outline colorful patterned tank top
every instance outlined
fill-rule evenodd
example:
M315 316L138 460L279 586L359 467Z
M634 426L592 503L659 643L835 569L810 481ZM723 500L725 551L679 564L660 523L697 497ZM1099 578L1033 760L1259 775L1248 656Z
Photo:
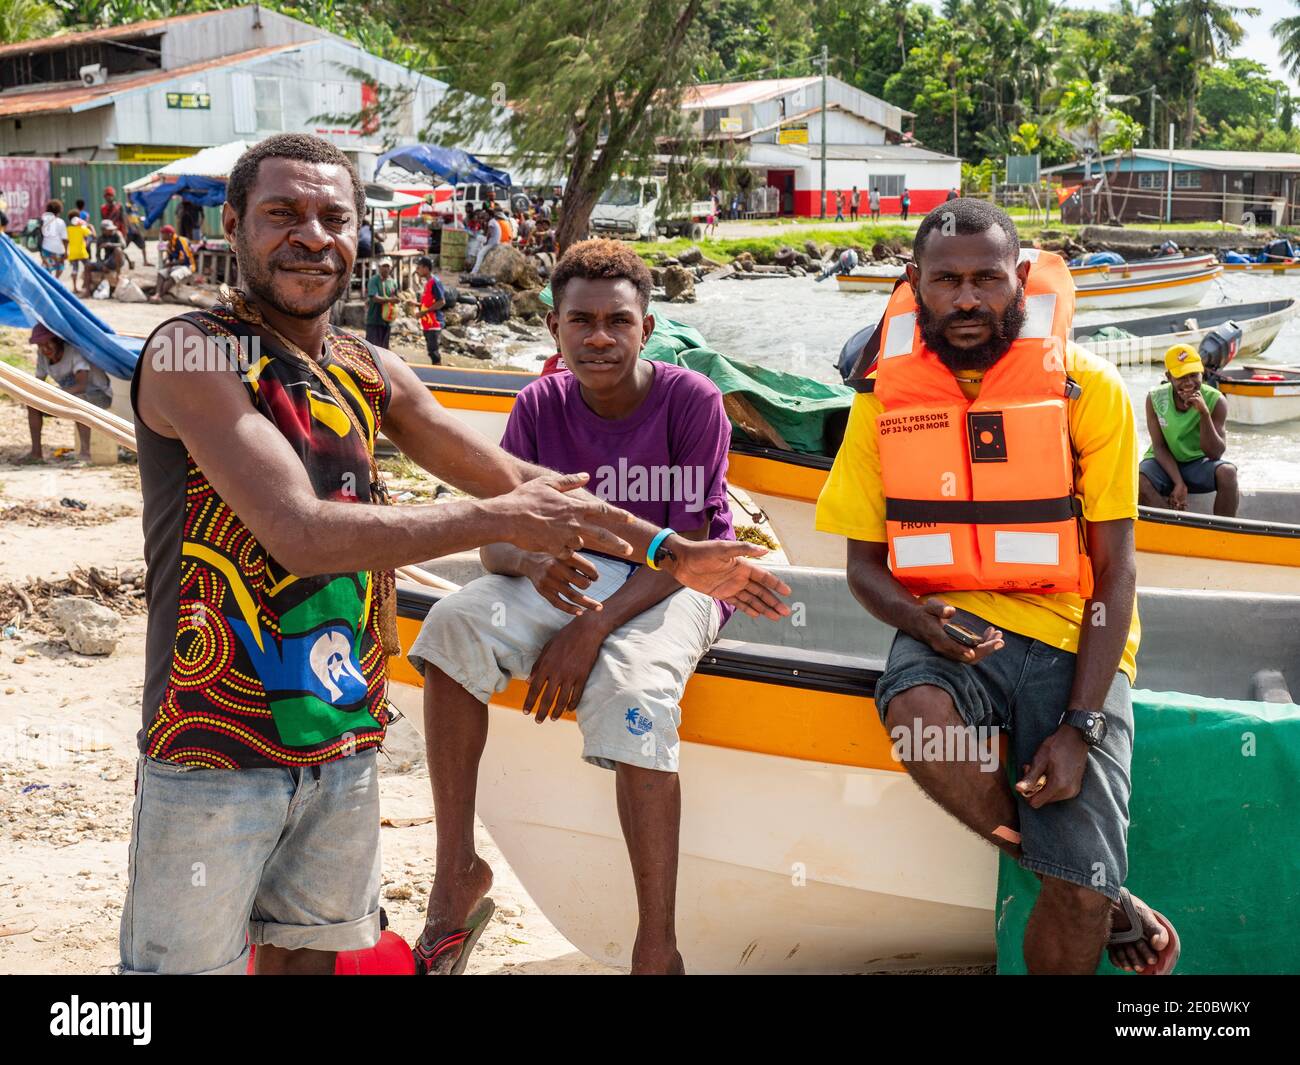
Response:
M380 642L370 574L364 571L302 577L288 572L272 558L213 487L180 440L165 439L142 424L137 407L135 420L143 497L148 618L141 751L164 761L213 768L319 765L381 744L387 720L386 665ZM275 425L298 454L320 499L368 503L370 476L367 450L373 447L390 395L390 383L374 350L360 338L334 329L323 364L370 438L362 442L324 385L271 335L221 309L183 315L209 336L240 340L249 362L242 378L254 408ZM250 475L256 475L256 455L246 457ZM131 392L135 409L139 370Z

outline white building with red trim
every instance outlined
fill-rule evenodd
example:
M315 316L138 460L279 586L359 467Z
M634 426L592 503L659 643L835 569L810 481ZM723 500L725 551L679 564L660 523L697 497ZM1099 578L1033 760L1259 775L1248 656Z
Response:
M741 151L741 161L760 183L780 189L780 214L814 216L821 213L822 80L820 75L698 85L688 89L681 106L691 117L695 135L719 147L728 143ZM860 213L866 213L870 188L880 189L883 213L899 213L901 190L909 190L911 213L924 213L947 197L949 190L960 187L960 159L916 145L902 126L916 115L860 90L839 79L826 78L826 189L838 194L858 187ZM835 215L835 203L827 198L827 215ZM806 142L782 143L806 135Z

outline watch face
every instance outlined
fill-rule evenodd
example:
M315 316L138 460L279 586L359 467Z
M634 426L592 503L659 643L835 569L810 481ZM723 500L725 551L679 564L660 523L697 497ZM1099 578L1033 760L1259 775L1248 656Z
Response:
M1107 722L1104 714L1090 713L1086 733L1088 741L1094 746L1100 745L1107 733Z

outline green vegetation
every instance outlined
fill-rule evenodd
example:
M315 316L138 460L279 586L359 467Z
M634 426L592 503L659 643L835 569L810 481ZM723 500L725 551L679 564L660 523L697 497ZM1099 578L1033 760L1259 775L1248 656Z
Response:
M805 240L837 247L853 246L869 248L878 241L885 242L897 240L910 247L915 231L915 226L897 224L866 224L853 229L845 228L834 229L820 228L801 229L768 237L718 238L695 241L685 237L655 242L638 242L632 246L646 261L652 261L660 253L673 257L692 246L698 246L709 259L726 262L746 252L758 259L767 259L785 245L802 252Z
M1300 151L1291 90L1257 62L1234 55L1243 40L1242 20L1258 9L1221 0L1120 0L1109 10L1074 9L1054 0L835 0L674 0L651 4L597 5L556 0L482 0L470 5L424 0L270 0L266 6L356 40L369 50L451 83L436 135L445 144L501 121L503 105L516 150L568 177L571 202L563 226L584 229L590 203L612 175L646 168L652 155L670 156L669 181L731 190L739 178L724 144L700 151L677 106L694 82L816 74L822 47L827 48L830 74L916 114L908 124L916 143L961 156L972 188L992 187L1010 155L1038 154L1045 167L1079 158L1085 150L1119 154L1164 143L1171 122L1182 147ZM0 0L0 40L45 36L54 12L68 30L231 6L246 0ZM1271 26L1281 57L1300 75L1300 13ZM406 99L385 89L377 109L382 139L396 140ZM705 169L698 159L707 154L723 157Z

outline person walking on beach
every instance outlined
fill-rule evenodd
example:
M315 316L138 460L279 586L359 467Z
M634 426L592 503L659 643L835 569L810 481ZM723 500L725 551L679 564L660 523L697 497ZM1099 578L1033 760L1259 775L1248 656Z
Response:
M428 256L421 256L417 261L416 267L417 277L424 283L420 303L421 312L420 324L426 343L426 351L432 365L441 365L439 346L441 333L445 323L444 310L446 304L446 293L441 281L433 269L433 260Z
M50 199L40 220L40 253L41 265L55 278L60 278L66 259L68 236L67 226L62 217L63 207L62 200Z
M636 886L639 923L632 955L632 972L681 973L674 921L681 797L678 776L680 704L685 684L733 608L682 586L671 575L692 553L725 554L733 537L725 477L731 429L717 386L695 371L640 358L655 321L647 312L652 284L649 269L631 248L612 240L575 243L558 261L550 284L555 308L546 318L565 368L529 385L517 396L501 443L518 460L587 476L597 493L662 531L636 560L588 550L559 559L503 543L481 549L486 574L434 605L408 655L425 680L425 728L437 826L437 867L424 931L415 949L421 972L460 972L493 906L489 896L493 873L473 845L478 766L489 726L488 700L513 677L530 678L523 709L541 724L573 711L583 738L583 760L614 772L616 799ZM747 612L777 618L790 612L771 597L745 594L737 600ZM642 493L646 483L667 487Z
M931 210L918 229L905 283L894 290L879 328L888 349L851 408L846 435L817 505L816 527L848 539L847 577L852 592L869 613L898 630L873 698L888 732L916 755L902 758L917 785L957 820L1040 876L1041 889L1023 939L1025 961L1031 973L1092 973L1104 948L1120 968L1162 974L1173 970L1180 946L1172 924L1122 887L1127 876L1127 837L1133 731L1131 697L1139 632L1135 611L1136 433L1128 394L1116 368L1069 342L1075 287L1062 258L1039 250L1022 257L1015 225L1004 211L984 201L963 198ZM982 728L1008 732L1015 785L957 751L926 757L918 730Z
M1182 343L1169 348L1165 356L1165 382L1149 393L1145 405L1145 419L1151 443L1139 467L1139 502L1150 507L1186 510L1188 494L1215 493L1214 514L1235 517L1240 502L1236 466L1225 460L1227 399L1219 390L1204 382L1204 364L1195 348Z
M881 203L881 199L878 187L873 185L869 193L869 208L872 222L878 222L880 218Z
M369 948L378 940L380 871L377 751L389 720L386 658L398 653L392 568L496 542L562 559L581 549L642 558L659 530L581 489L586 480L521 461L449 416L401 359L329 324L329 313L349 284L366 189L350 160L332 143L304 134L277 134L250 147L231 170L222 221L246 291L228 293L224 306L168 319L147 339L132 385L143 504L148 615L144 687L127 893L120 931L121 972L243 974L253 942L258 973L333 973L337 953ZM780 582L752 562L752 544L682 545L673 575L686 586L729 600L769 594ZM412 461L475 498L389 508L372 452L380 432Z
M71 285L75 293L80 276L90 259L90 245L94 238L94 233L88 222L79 211L71 216L67 224L67 246Z

